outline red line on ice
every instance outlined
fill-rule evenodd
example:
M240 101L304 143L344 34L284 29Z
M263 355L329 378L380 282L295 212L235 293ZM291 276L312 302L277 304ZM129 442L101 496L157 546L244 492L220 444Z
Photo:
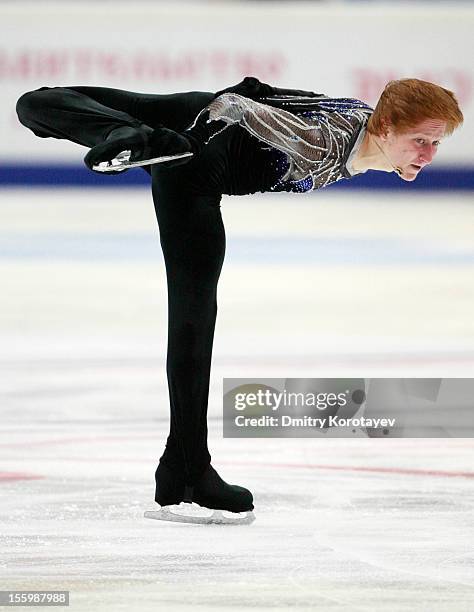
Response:
M5 481L26 480L41 479L45 477L33 474L13 472L0 472L0 481Z
M474 478L474 472L420 469L388 467L345 466L335 465L292 463L262 463L233 461L229 462L222 461L221 463L231 465L254 466L297 469L313 469L355 472L380 473L443 477ZM49 446L73 443L96 442L112 442L124 440L129 441L154 438L156 434L138 434L140 435L122 436L62 438L51 440L43 440L24 442L17 442L2 444L3 447L18 447ZM138 462L147 462L147 460L138 458L128 459L124 457L120 458L58 458L58 460L89 462L127 461ZM41 478L41 476L32 476L32 478ZM0 480L3 478L0 471Z
M359 472L380 473L389 473L411 475L451 477L455 477L474 478L474 472L419 469L388 467L343 466L318 464L298 464L294 463L290 464L280 463L250 463L231 461L233 462L225 462L230 465L241 465L282 468L313 469Z
M345 466L318 464L278 463L264 463L229 461L222 460L217 464L228 465L234 465L256 467L299 469L327 470L351 472L381 473L405 475L460 478L474 479L474 472L420 469L389 467ZM65 457L55 456L54 458L48 457L38 457L37 460L52 461L63 461L83 463L117 463L121 461L128 463L153 463L158 458L114 457ZM41 476L37 476L31 475L30 478L44 478ZM0 473L0 480L2 480L2 473Z

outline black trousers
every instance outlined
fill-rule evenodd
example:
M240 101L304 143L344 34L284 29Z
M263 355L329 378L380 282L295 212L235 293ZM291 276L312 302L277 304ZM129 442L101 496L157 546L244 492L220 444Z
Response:
M225 145L217 136L197 158L182 166L171 168L156 165L151 167L152 191L166 268L168 289L168 340L167 363L171 419L170 432L161 461L192 485L211 461L207 445L207 409L212 347L217 309L216 291L225 251L225 234L220 211L220 203L227 164ZM161 125L177 131L184 130L213 98L215 94L200 92L165 95L142 94L107 88L73 86L65 88L43 88L23 95L18 101L17 110L20 121L38 136L66 139L90 148L106 139L110 132L119 127L145 124L153 128Z

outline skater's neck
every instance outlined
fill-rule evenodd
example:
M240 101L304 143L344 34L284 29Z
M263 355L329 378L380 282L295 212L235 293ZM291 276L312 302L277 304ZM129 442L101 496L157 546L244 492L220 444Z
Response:
M370 133L366 132L362 142L352 162L352 167L354 171L358 173L367 171L368 170L377 170L391 172L394 170L394 166L391 161L384 152L381 144L377 136Z

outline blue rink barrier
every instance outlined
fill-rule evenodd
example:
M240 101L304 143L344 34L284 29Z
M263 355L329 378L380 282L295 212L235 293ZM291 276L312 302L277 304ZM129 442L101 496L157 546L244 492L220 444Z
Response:
M133 187L150 185L150 176L143 169L131 169L119 175L106 176L90 171L86 168L76 165L34 165L0 164L0 186L33 187L109 187L128 186ZM371 171L357 176L350 180L343 180L330 186L329 189L351 189L428 190L474 190L474 167L444 166L424 170L414 182L406 182L400 179L393 173Z

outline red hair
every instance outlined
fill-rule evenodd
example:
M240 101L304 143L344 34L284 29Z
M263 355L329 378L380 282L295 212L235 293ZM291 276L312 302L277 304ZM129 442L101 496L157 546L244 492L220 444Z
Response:
M450 135L463 121L463 116L455 96L451 91L430 82L412 78L389 81L383 91L372 115L369 119L367 129L370 134L379 135L386 133L387 127L391 127L398 134L406 132L411 128L427 119L441 120L446 122L446 135Z

